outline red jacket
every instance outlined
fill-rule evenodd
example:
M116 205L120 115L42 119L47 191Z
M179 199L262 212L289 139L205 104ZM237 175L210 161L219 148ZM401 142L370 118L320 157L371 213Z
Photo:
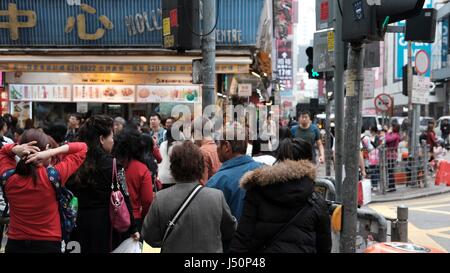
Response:
M146 165L136 160L132 160L128 165L125 172L127 185L134 217L136 219L144 219L153 200L153 190L151 174L149 170Z
M61 228L58 204L54 187L49 180L47 175L47 171L45 167L40 167L36 169L37 175L36 186L32 177L23 177L16 174L10 177L7 182L5 188L10 207L10 221L8 233L8 237L15 240L32 240L55 241L61 241ZM69 152L59 163L54 166L60 175L62 185L65 185L69 177L81 166L85 159L87 151L87 147L85 143L69 143ZM6 145L0 151L0 174L16 167L15 155L11 152L14 145Z

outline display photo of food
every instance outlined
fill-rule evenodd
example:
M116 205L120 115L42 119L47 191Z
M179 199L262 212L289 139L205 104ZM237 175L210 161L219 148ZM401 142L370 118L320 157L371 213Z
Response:
M138 94L139 98L144 99L149 97L150 95L150 90L147 88L143 88L139 90Z
M111 87L109 87L105 89L103 94L104 94L105 97L112 97L116 96L118 92L117 91L117 90Z
M122 95L125 97L131 96L135 93L134 92L131 88L126 88L122 89Z

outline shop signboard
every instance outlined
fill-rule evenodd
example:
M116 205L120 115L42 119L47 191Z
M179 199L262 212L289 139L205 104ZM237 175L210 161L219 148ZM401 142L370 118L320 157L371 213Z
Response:
M73 102L103 102L126 103L131 103L135 102L135 85L73 85Z
M192 65L178 64L96 64L94 60L92 64L64 64L48 63L44 64L30 63L0 63L0 70L7 72L46 72L57 73L61 72L72 73L121 73L144 74L152 73L153 74L192 74ZM245 74L249 72L249 65L243 64L216 64L216 73L221 74L237 74L241 73Z
M200 103L200 86L196 85L177 86L155 85L137 85L137 90L136 103L157 103L161 102L196 103Z
M70 102L72 99L72 94L71 85L44 85L11 84L9 87L10 101L32 101L55 102Z
M1 0L0 5L0 22L8 22L0 25L0 45L10 47L68 47L72 48L81 47L108 47L112 48L149 47L160 48L162 44L163 23L161 5L162 0L85 0L81 1L63 0ZM216 28L216 40L218 45L225 46L255 46L265 0L227 0L217 2L218 20Z

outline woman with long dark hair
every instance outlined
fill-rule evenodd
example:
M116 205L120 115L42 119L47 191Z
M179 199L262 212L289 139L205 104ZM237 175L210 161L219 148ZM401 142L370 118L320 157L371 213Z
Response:
M79 200L79 213L76 226L71 239L80 243L82 253L110 253L120 242L120 237L117 232L113 232L109 213L110 201L113 185L113 167L114 159L111 153L114 145L113 132L113 119L104 115L94 115L88 119L78 131L79 136L79 140L86 143L89 149L87 155L86 161L71 179L69 186ZM128 194L124 171L121 165L116 166L118 172L119 188L123 195L129 211L131 226L127 232L135 239L139 240L139 234L136 227Z
M51 142L49 137L38 129L28 129L21 137L19 145L9 144L0 150L0 174L4 174L9 170L15 170L13 175L8 178L4 187L10 208L10 221L8 233L8 242L5 251L11 253L61 253L62 232L57 198L55 189L48 176L47 168L56 156L65 154L58 163L53 166L60 177L60 184L64 186L69 177L78 169L85 159L87 150L86 143L70 143L57 148L49 149ZM16 164L15 156L21 157L20 161Z
M247 173L241 180L240 184L246 191L244 210L230 248L230 252L261 252L284 253L329 253L331 249L331 240L330 221L326 204L322 197L314 191L314 181L316 177L316 168L312 162L313 156L312 145L304 140L287 138L281 141L275 165L261 168Z
M153 200L153 190L151 173L145 164L144 156L145 148L144 144L141 140L141 135L135 128L126 128L119 133L116 137L114 148L114 153L122 164L125 169L126 180L133 212L133 215L139 232L141 230L143 218L145 217Z

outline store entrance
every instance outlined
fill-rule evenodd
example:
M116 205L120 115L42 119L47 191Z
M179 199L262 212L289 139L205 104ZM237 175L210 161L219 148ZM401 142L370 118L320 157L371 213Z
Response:
M122 117L126 120L130 119L129 118L129 113L128 109L129 105L127 104L103 104L103 113L109 116L114 118L119 116Z
M113 118L120 116L127 120L129 119L129 105L127 104L97 103L89 103L89 109L92 113L93 115L98 114L102 114L107 115Z

